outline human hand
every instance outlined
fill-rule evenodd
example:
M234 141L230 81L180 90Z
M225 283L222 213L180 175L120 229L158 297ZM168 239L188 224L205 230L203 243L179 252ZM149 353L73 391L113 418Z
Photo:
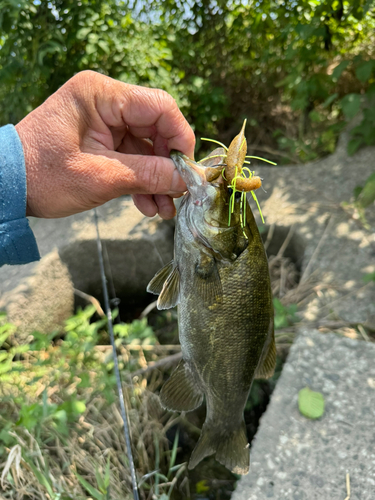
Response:
M166 219L173 217L176 212L172 199L187 189L169 156L170 149L177 149L193 159L195 140L193 132L171 96L163 91L123 83L91 71L84 71L73 77L46 101L15 126L24 148L27 183L27 215L48 218L63 217L95 207L123 194L131 194L138 209L148 217L157 214Z

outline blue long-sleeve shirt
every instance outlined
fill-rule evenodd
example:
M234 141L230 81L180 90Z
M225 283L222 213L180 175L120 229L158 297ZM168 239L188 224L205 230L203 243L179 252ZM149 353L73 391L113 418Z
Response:
M28 221L26 217L26 174L24 156L21 142L14 125L7 125L0 128L0 266L7 264L25 264L39 259L40 257L35 238Z

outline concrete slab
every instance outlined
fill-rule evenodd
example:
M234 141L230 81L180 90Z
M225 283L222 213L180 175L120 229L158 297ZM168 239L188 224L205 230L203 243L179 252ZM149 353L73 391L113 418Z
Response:
M305 247L302 264L303 280L311 278L320 285L320 291L316 290L299 306L305 321L313 323L319 319L343 319L350 322L367 322L375 313L375 283L371 282L365 285L363 278L366 274L375 271L375 204L368 208L367 215L370 229L366 230L359 221L352 217L353 213L343 207L343 203L348 203L352 199L354 187L363 185L374 170L375 147L363 148L350 158L347 153L348 132L344 132L341 137L335 153L318 161L301 166L277 167L254 166L255 171L263 177L266 193L259 192L258 196L267 224L292 227L301 238Z
M251 451L251 465L249 474L240 479L231 500L264 500L270 498L277 500L343 500L347 497L346 474L350 474L351 495L349 500L374 500L375 493L375 344L343 338L334 334L325 334L312 330L303 330L292 347L289 356L253 443ZM325 412L321 419L313 421L302 416L298 409L298 391L306 386L323 394L325 399Z

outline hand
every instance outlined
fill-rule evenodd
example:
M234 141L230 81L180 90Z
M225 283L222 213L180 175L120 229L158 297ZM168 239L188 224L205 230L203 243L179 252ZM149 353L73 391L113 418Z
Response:
M172 199L187 189L168 154L173 148L193 158L195 140L193 132L171 96L163 91L123 83L91 71L84 71L73 77L44 103L24 118L16 127L24 149L27 181L27 215L48 218L62 217L90 209L120 195L131 194L135 204L141 212L148 216L158 214L165 219L174 217L175 211Z

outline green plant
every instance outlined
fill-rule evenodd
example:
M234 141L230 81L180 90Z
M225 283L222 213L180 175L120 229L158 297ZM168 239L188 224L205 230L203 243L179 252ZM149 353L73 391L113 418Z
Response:
M116 324L114 327L114 333L118 335L117 346L123 342L127 344L146 345L151 345L156 344L157 340L152 328L148 326L147 319L148 318L144 318L140 320L135 320L131 323L127 324L128 323Z
M141 485L146 481L152 480L153 482L152 488L154 497L159 500L170 500L173 491L179 478L182 474L187 472L187 463L175 465L179 439L179 429L177 429L174 440L172 449L170 453L168 469L167 475L162 474L159 469L160 461L160 452L158 438L155 434L154 439L154 447L156 452L155 461L155 471L146 475L141 479L140 484Z
M287 327L300 320L296 315L297 311L297 304L292 304L288 306L284 306L279 299L275 298L274 297L273 301L275 313L274 322L275 326L275 330Z
M8 324L4 315L0 316L0 364L2 368L0 390L0 461L6 465L3 471L4 499L13 498L22 480L22 494L18 499L25 500L33 496L58 500L93 498L103 500L107 498L131 498L131 486L121 422L117 411L115 379L110 369L112 362L112 350L108 342L107 323L105 319L95 320L95 308L90 306L66 321L64 334L43 335L34 331L32 344L21 348L13 347L11 341L17 338L15 326ZM158 489L160 495L170 495L184 470L183 466L175 465L178 436L170 452L164 429L173 418L163 412L146 379L141 379L128 385L124 384L123 389L129 412L130 427L136 446L135 460L139 475L155 469L155 458L158 472L168 478L167 485L160 475ZM119 331L123 336L118 338L119 361L124 371L124 381L128 379L129 368L140 369L139 358L143 363L154 358L152 351L146 349L141 358L134 356L129 364L129 351L139 335L144 345L152 346L156 339L145 319L129 325L119 325ZM156 436L159 450L154 450ZM155 382L158 389L161 382Z
M366 274L363 278L363 280L365 283L369 283L371 281L375 281L375 272L370 273Z
M97 500L110 500L110 462L108 458L104 473L104 476L100 473L97 467L95 467L95 475L98 489L95 488L79 474L75 472L76 477L87 492L91 496Z
M369 225L366 218L366 208L375 203L375 172L370 175L366 181L364 186L358 186L353 190L354 202L351 203L343 202L342 205L344 208L348 208L354 210L356 217L360 219L361 222L366 229L370 229Z

